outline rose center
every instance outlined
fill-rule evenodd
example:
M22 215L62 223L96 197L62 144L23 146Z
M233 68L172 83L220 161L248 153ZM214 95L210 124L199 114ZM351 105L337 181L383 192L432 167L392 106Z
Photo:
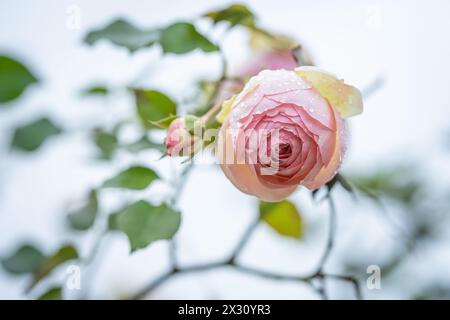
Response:
M292 152L292 148L290 144L288 143L281 143L279 147L279 154L280 158L285 158L291 156Z

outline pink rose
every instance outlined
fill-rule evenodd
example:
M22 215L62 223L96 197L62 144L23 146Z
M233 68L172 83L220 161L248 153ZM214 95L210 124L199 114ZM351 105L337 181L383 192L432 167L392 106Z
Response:
M242 69L241 75L246 76L252 76L258 74L260 71L268 69L271 70L283 69L292 70L298 66L294 58L291 50L284 50L270 49L257 53L256 55L252 56L252 60Z
M242 76L253 76L264 70L276 70L280 69L293 70L299 65L311 65L313 64L309 55L304 48L299 46L297 41L287 36L281 35L274 35L268 36L267 34L257 31L251 32L249 42L252 49L252 53L251 57L240 70L239 75ZM298 60L298 61L294 58L294 54Z
M301 184L313 191L327 182L337 173L346 146L344 123L341 118L359 113L362 109L362 99L358 90L345 84L331 75L313 67L302 67L294 71L280 70L271 71L267 70L250 79L239 95L225 102L217 120L224 120L219 133L217 151L222 170L234 185L244 193L254 195L265 201L277 202L289 196Z
M194 123L198 118L191 116L186 117L181 117L173 120L167 130L167 134L164 142L166 149L166 155L175 157L180 156L190 156L194 154L194 150L199 148L200 141L190 133L188 127L194 127Z

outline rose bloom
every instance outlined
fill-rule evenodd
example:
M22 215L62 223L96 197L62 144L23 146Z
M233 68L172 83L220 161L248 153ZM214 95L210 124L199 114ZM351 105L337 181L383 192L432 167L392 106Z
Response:
M267 70L250 79L242 91L236 96L225 102L217 119L223 122L218 137L217 153L222 170L232 183L242 192L253 195L265 201L276 202L286 198L301 184L313 191L328 182L337 172L346 147L345 126L342 118L362 112L362 99L359 91L333 76L313 67L302 67L294 71L282 70Z
M292 70L297 67L297 64L293 57L291 50L280 50L271 48L271 49L266 50L259 52L255 55L252 58L243 68L240 75L247 76L253 76L266 69L271 70L283 69Z
M297 41L287 36L282 35L268 36L267 35L257 31L253 31L250 35L249 43L252 50L251 56L241 68L239 72L238 71L239 76L253 76L264 70L276 70L280 69L293 70L299 65L311 65L313 64L309 55L305 48L299 46ZM298 61L295 60L293 53L294 47L295 49Z

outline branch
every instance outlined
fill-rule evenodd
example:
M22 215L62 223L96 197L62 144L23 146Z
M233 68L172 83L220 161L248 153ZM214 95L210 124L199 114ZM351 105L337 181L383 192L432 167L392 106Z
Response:
M334 240L336 233L337 219L336 208L335 203L331 195L330 191L328 191L327 197L329 201L330 210L329 211L329 226L328 237L325 249L323 254L319 261L317 269L315 275L321 282L321 287L316 289L319 294L324 298L322 299L328 299L326 291L325 282L326 278L331 278L338 279L344 281L350 282L354 287L355 295L358 300L362 300L362 295L361 290L358 279L355 277L347 275L343 275L329 274L324 273L324 269L325 265L328 260L333 248L334 244Z
M336 211L334 202L329 194L330 206L330 222L329 235L324 253L319 261L317 270L311 274L306 276L300 276L281 274L241 265L236 262L236 259L245 247L259 223L260 219L257 219L250 224L236 246L230 258L226 260L180 268L172 264L171 269L151 282L135 295L130 298L135 299L141 299L174 276L184 274L204 271L228 267L233 267L236 271L259 277L276 280L302 282L309 285L318 291L325 300L327 297L325 290L325 279L335 279L350 282L354 286L356 298L362 299L359 283L355 277L347 275L329 274L323 272L324 266L332 250L335 233L335 221ZM315 288L312 280L317 279L321 281L321 288ZM173 256L176 253L172 252Z
M327 262L333 248L334 243L334 239L336 231L336 210L334 202L329 191L328 192L327 197L329 201L330 208L329 213L329 217L328 236L326 246L324 252L319 260L317 268L314 274L320 281L319 287L316 287L316 290L321 297L327 301L328 297L326 290L326 283L323 271L326 263Z
M94 241L89 253L86 258L79 260L84 267L89 268L89 267L92 269L88 269L85 275L84 284L83 289L80 294L80 299L87 299L89 296L90 290L92 283L92 279L95 278L96 268L94 269L93 263L100 251L100 248L107 233L106 229L105 231L102 231ZM86 282L86 277L88 279Z
M324 266L328 259L330 255L333 248L335 235L336 231L336 208L334 202L330 193L328 193L328 198L330 207L329 214L329 226L328 237L325 249L319 261L316 273L318 275L323 273Z
M385 84L386 80L383 76L378 76L368 85L364 88L362 89L361 93L364 99L366 100L376 92L380 90Z
M170 202L173 206L177 206L184 187L187 180L187 177L191 171L193 167L193 163L191 161L181 173L180 177L178 178L178 182L175 188L175 190ZM176 238L175 236L171 239L170 243L169 252L169 257L171 265L175 268L177 268L178 263L176 255Z
M359 281L356 277L349 275L328 274L327 274L326 273L326 277L329 278L345 281L350 283L353 285L355 293L355 296L357 300L362 300L363 298Z
M229 261L230 266L231 265L235 265L236 260L248 242L259 223L260 221L258 216L248 227L241 238L236 247Z
M223 101L216 101L221 88L223 81L227 80L228 66L227 61L222 49L220 49L221 65L221 74L213 93L209 99L209 103L211 104L211 108L199 119L205 126L214 115L220 111Z

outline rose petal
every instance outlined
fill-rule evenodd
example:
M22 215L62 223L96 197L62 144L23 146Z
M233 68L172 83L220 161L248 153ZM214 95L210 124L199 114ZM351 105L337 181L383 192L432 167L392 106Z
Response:
M297 69L297 72L284 70L264 71L249 81L241 93L223 106L221 114L218 118L223 121L219 134L217 150L222 169L231 182L241 191L254 195L265 201L279 201L290 195L298 185L304 185L310 189L316 189L331 179L336 173L345 150L345 124L340 115L343 107L355 107L353 99L357 90L332 76L313 69ZM296 73L304 72L317 82L313 83ZM277 153L271 154L274 149ZM335 105L341 109L336 110Z
M247 194L254 195L264 201L271 202L277 202L284 199L294 192L298 185L288 186L286 188L274 189L267 187L259 181L254 173L247 164L238 164L234 162L236 158L233 154L233 161L229 162L223 162L228 160L230 160L229 154L230 150L233 150L233 138L231 134L230 125L228 119L226 119L220 130L217 148L217 154L223 171L228 178L238 189Z
M363 109L363 102L361 93L358 89L350 85L345 84L342 80L337 79L335 76L316 67L304 66L295 69L296 74L313 85L317 89L321 95L327 99L340 114L342 118L350 117L362 113Z
M341 117L336 112L336 122L338 127L338 131L336 135L336 142L334 152L331 160L329 164L325 167L321 169L317 175L313 176L311 180L306 180L302 183L309 189L314 190L318 188L329 181L335 176L340 165L345 150L344 127L344 123Z
M223 102L222 105L220 112L216 115L216 118L217 122L222 123L223 123L225 119L231 111L232 109L233 103L236 97L236 95L233 95L233 96Z

